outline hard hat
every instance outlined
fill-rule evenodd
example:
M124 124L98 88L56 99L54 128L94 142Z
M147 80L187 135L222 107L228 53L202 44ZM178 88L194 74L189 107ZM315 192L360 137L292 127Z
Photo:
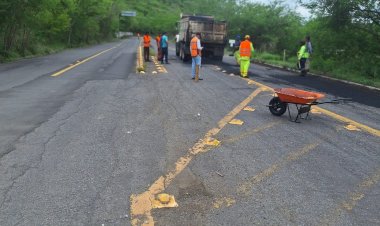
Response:
M250 39L250 36L249 35L245 35L245 39Z

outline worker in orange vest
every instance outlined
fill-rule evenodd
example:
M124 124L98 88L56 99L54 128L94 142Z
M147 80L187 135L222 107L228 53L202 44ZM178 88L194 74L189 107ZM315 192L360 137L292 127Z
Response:
M247 35L245 36L245 40L241 42L239 50L240 54L240 65L241 77L245 77L244 78L248 77L248 72L250 64L250 60L253 55L254 51L254 49L252 44L250 41L250 37L251 36Z
M201 35L200 33L196 33L193 37L190 43L190 50L192 58L192 79L196 80L194 81L203 80L202 78L199 78L199 72L201 64L201 52L203 48L204 47L201 47L200 39Z
M146 62L149 61L150 61L149 58L149 50L150 46L151 38L149 35L149 32L146 32L143 38L144 52L144 58Z
M160 44L161 42L161 36L162 36L160 32L156 37L155 40L156 40L157 50L157 60L160 61L162 57L162 52Z

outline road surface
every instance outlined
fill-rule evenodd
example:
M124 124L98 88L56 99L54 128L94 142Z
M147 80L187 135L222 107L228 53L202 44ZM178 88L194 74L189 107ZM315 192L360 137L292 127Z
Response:
M79 49L73 49L51 55L0 65L0 225L248 225L380 225L380 219L380 92L314 76L300 77L295 74L260 65L251 65L249 80L237 76L239 69L227 55L223 63L207 62L201 67L201 76L205 79L197 83L190 79L191 64L179 61L170 48L169 64L162 65L148 62L145 74L135 73L138 39L131 39ZM272 116L266 106L273 95L272 87L293 87L326 93L328 100L337 97L353 98L352 102L340 105L324 105L313 110L310 120L303 120L299 123L290 122L286 114L280 117ZM173 196L178 206L173 208L152 208L159 193L166 193ZM239 119L242 125L230 124L232 119Z

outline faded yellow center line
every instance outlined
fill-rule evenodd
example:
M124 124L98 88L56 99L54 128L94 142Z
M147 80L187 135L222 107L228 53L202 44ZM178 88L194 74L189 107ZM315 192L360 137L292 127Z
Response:
M313 108L330 117L339 121L352 124L361 129L373 135L380 137L380 130L375 129L368 126L355 121L346 117L342 116L338 114L327 110L317 106L313 106ZM270 87L260 83L251 79L245 78L240 78L246 81L250 84L253 84L262 88L263 90L270 91L274 92L274 89Z
M137 53L137 62L136 71L139 72L138 70L140 69L144 69L143 60L142 52L141 41L140 42Z
M263 126L263 127L256 128L251 130L244 133L242 133L236 136L230 137L226 139L221 140L220 142L225 143L233 143L240 140L251 136L257 133L270 128L274 126L278 125L282 123L282 121L278 121L276 122L272 122Z
M108 49L96 54L81 61L75 64L65 68L66 69L63 69L51 75L52 77L56 77L76 67L96 57L113 49L116 48L122 44L118 44L118 45Z
M149 187L147 191L141 194L135 195L131 195L130 202L131 200L131 221L132 225L154 225L154 220L151 214L152 206L152 201L154 198L154 196L164 191L167 186L169 186L173 179L186 168L193 158L198 154L203 153L209 151L212 147L207 144L210 139L221 131L228 123L230 121L261 92L262 92L262 88L258 88L223 118L218 122L218 126L208 131L203 138L198 141L193 147L189 149L188 153L184 156L178 159L175 164L174 169L169 171L166 175L161 176Z
M333 211L329 211L330 214L325 218L321 220L321 225L336 225L338 220L342 215L344 211L351 211L358 203L360 201L365 197L365 192L369 190L374 186L379 183L380 179L380 168L378 168L373 174L365 179L358 185L356 190L350 194L348 198L340 203Z
M254 187L270 177L277 172L284 168L292 162L299 160L302 157L306 155L316 148L321 142L316 143L312 143L305 146L299 150L294 151L290 153L279 161L271 165L265 169L248 180L239 185L236 190L238 194L245 196L251 196L251 191ZM217 198L214 202L213 207L217 209L224 207L228 207L236 203L235 197L227 197L225 198ZM279 123L271 123L273 124L257 129L258 130L262 130L268 127L271 127ZM237 140L234 138L232 139L227 139L222 142L234 142ZM226 200L229 202L222 202ZM237 138L241 138L239 135ZM244 137L245 135L241 136ZM254 131L257 132L259 131Z
M313 143L303 147L303 148L297 151L289 153L287 156L278 162L273 164L250 179L240 185L237 189L238 193L248 196L250 195L252 188L283 168L290 163L299 159L309 153L319 145L319 143Z
M152 56L151 58L152 58L155 65L158 71L162 73L167 73L167 71L165 67L157 61L156 57Z

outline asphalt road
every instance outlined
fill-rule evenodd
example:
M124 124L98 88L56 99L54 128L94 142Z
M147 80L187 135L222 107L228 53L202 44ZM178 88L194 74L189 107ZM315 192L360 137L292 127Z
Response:
M0 225L140 225L144 224L169 225L380 225L380 138L380 92L312 76L302 78L293 73L258 65L251 65L249 80L237 76L239 69L227 55L223 63L206 62L201 69L203 80L196 83L191 79L189 63L183 63L170 52L170 64L160 65L148 61L146 74L135 73L138 39L127 40L80 49L74 49L51 55L0 65ZM353 98L352 102L339 105L322 105L311 114L311 120L303 120L299 123L290 122L286 114L280 117L272 116L266 106L273 95L271 88L293 87L326 93L327 99L338 97ZM167 193L174 196L178 208L153 208L154 199L158 193ZM244 124L236 125L228 123L233 119L240 119ZM247 106L253 107L254 111L243 110ZM214 147L215 141L221 142Z

